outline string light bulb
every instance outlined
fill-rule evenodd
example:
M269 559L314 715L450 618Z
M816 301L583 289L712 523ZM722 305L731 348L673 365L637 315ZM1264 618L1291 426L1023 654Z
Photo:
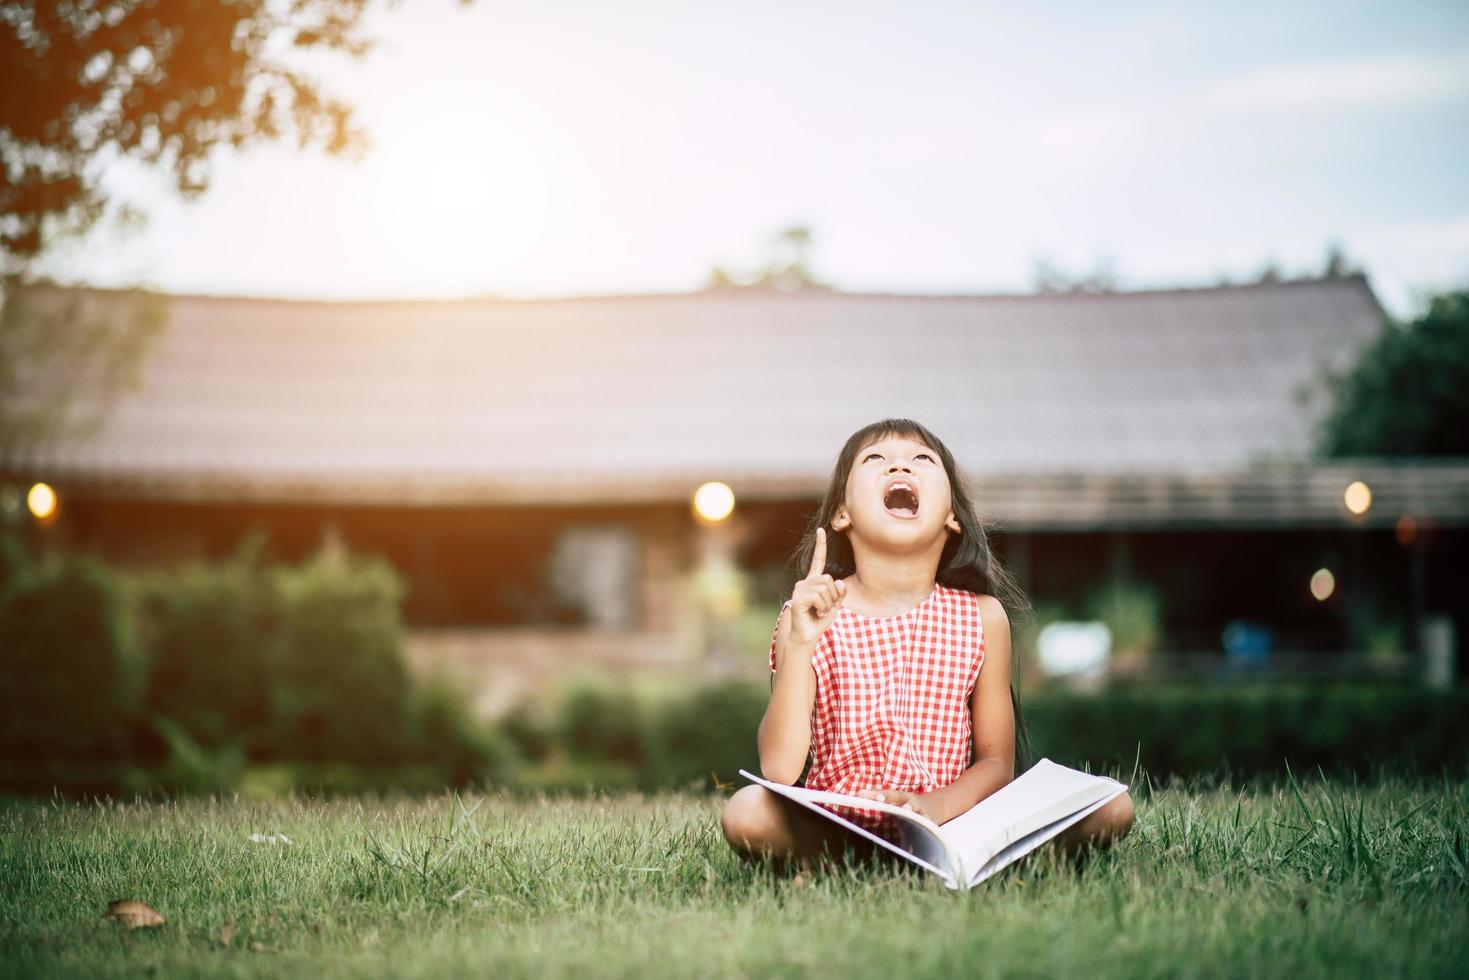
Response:
M1310 580L1310 590L1313 597L1317 600L1323 602L1330 598L1335 589L1335 578L1330 569L1322 567L1313 573Z
M702 484L695 492L693 498L693 508L696 515L702 519L711 523L717 523L724 520L732 513L735 503L734 491L724 482L712 481Z
M1370 487L1364 482L1359 480L1351 483L1345 490L1343 499L1347 510L1354 515L1359 516L1366 513L1372 502L1372 493Z
M27 495L27 506L34 517L39 520L47 520L56 512L58 500L56 492L51 486L43 482L37 482L31 486Z

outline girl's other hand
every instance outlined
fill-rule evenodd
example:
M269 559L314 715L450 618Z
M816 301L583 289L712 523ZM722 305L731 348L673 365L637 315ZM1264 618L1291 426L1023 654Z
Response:
M812 559L808 575L797 583L793 589L791 606L792 610L791 639L797 644L808 649L813 648L820 637L830 625L846 596L846 583L824 573L826 554L825 528L818 527Z
M853 795L899 806L935 819L921 795L901 790L869 788L856 791Z

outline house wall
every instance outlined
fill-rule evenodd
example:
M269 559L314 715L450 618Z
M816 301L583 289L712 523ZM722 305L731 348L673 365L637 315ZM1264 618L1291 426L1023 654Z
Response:
M1038 602L1061 603L1081 612L1098 589L1120 577L1152 584L1164 609L1163 629L1166 648L1180 652L1220 651L1222 630L1231 620L1244 619L1270 625L1281 649L1328 654L1350 649L1369 620L1402 619L1410 647L1416 603L1425 611L1447 611L1457 618L1462 649L1469 599L1458 586L1454 558L1469 542L1467 529L1443 528L1422 533L1405 546L1391 529L1168 530L1028 535L1028 591ZM1308 585L1313 571L1325 567L1334 573L1337 591L1324 603L1313 598ZM998 551L1006 560L1018 550L1016 536L998 535ZM1414 561L1421 562L1422 588L1414 595Z
M404 606L407 623L419 627L548 625L585 625L613 606L607 591L623 585L625 612L600 625L629 629L668 630L676 614L672 583L692 559L688 538L693 520L673 507L569 508L437 508L229 506L93 499L68 501L62 519L47 532L54 546L86 548L124 565L157 565L192 559L221 559L232 553L250 533L263 533L273 557L299 562L329 540L388 559L411 584ZM598 594L599 602L579 603L577 589Z
M349 547L385 556L410 580L404 616L414 630L544 628L562 636L572 631L666 637L678 631L686 600L685 584L711 534L681 504L603 507L423 508L187 505L141 501L67 499L61 519L48 533L55 545L87 548L123 564L154 564L189 558L219 558L229 554L253 528L266 532L274 555L299 561L333 534ZM1411 623L1419 612L1447 611L1454 616L1461 650L1469 633L1469 609L1455 557L1469 545L1469 528L1425 528L1406 546L1390 529L1330 529L1101 531L1086 533L991 533L997 555L1017 573L1031 599L1082 613L1095 590L1118 578L1151 582L1162 601L1164 644L1175 651L1219 651L1223 627L1237 618L1271 625L1283 649L1331 653L1351 647L1365 617L1398 618ZM720 532L736 564L748 573L750 604L774 608L784 599L793 579L788 560L809 517L810 501L743 502ZM601 577L588 572L604 613L598 614L557 583L557 561L578 568L603 555ZM1308 592L1309 575L1320 566L1333 569L1339 587L1330 601L1318 603ZM625 583L626 615L606 615L619 582ZM608 544L622 534L628 547Z

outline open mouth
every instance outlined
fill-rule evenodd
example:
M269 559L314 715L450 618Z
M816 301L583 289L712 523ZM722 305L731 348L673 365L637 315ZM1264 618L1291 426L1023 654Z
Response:
M895 483L885 491L883 499L884 507L891 513L899 517L908 518L916 517L918 510L918 499L915 489L903 483Z

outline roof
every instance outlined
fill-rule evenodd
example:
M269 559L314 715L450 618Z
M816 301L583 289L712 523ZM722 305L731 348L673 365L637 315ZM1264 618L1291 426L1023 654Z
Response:
M933 296L735 291L564 299L346 303L173 296L169 324L147 359L141 388L118 403L95 438L54 443L3 461L6 470L48 474L78 486L192 499L463 503L681 498L703 479L723 479L748 496L818 493L847 434L886 415L914 417L939 434L972 478L997 488L1148 478L1203 483L1309 461L1313 411L1298 398L1326 366L1339 367L1378 330L1384 314L1363 276L1356 276L1247 285L1092 294Z

